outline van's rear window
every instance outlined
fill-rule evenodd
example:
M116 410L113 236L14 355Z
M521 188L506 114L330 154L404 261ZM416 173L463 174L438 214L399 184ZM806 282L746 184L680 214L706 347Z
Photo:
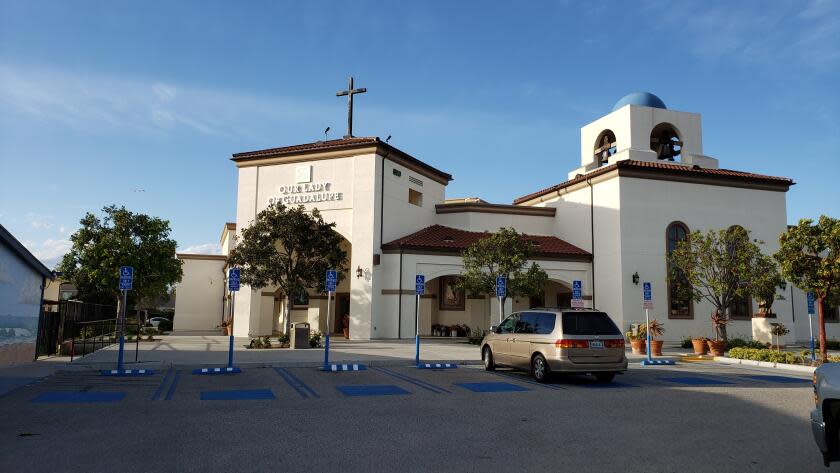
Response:
M562 317L563 335L619 335L622 333L606 313L600 312L563 312Z

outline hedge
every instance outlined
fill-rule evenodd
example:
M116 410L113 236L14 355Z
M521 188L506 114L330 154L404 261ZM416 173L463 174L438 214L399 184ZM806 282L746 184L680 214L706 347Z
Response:
M795 364L800 358L793 353L787 352L781 352L769 349L760 349L741 347L731 349L728 353L728 356L732 358L760 361L780 363Z

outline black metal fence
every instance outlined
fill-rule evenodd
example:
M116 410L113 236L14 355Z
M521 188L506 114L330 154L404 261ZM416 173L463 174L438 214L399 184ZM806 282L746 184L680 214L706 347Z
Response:
M76 356L84 356L95 351L118 341L118 319L114 318L110 319L78 322L70 321L65 329L65 334L69 333L70 341L69 353L71 363ZM126 333L136 333L135 350L135 361L138 360L140 333L140 327L138 322L125 324Z
M65 347L65 351L69 351L70 356L74 356L76 339L82 340L85 355L89 345L91 352L116 341L115 333L117 314L117 306L85 303L80 301L69 300L60 302L58 312L42 312L39 320L38 333L36 341L36 356L53 355L62 352L62 345L69 341L69 347Z

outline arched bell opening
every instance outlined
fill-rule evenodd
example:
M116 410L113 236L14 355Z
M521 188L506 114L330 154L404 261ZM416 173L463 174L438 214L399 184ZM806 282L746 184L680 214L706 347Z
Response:
M667 161L673 161L680 156L683 143L678 130L672 125L668 123L661 123L653 128L650 137L650 148L657 153L657 159Z
M594 158L599 167L608 164L609 158L617 152L617 141L615 135L611 130L608 129L601 132L595 142L594 149Z

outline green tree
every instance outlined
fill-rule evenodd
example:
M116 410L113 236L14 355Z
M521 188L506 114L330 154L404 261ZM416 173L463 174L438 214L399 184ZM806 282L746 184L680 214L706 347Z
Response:
M168 221L111 205L101 209L104 215L102 219L89 212L80 220L81 228L70 237L72 248L64 256L56 269L62 273L62 277L78 287L80 299L87 301L112 304L120 301L119 280L119 266L132 266L134 270L133 290L128 293L134 302L152 299L166 295L173 285L181 280L183 274L182 262L175 257L177 242L170 237L171 228Z
M819 327L820 355L823 362L827 360L825 321L823 307L826 301L832 303L840 299L840 220L822 215L816 224L810 219L803 219L795 226L788 228L780 237L780 249L774 256L781 266L783 275L795 285L805 291L813 292L816 297Z
M764 243L757 240L750 240L748 231L738 225L725 230L711 230L704 234L698 231L692 232L686 240L679 242L670 256L669 266L670 270L669 279L681 296L690 298L694 301L706 300L715 308L712 318L716 339L727 340L726 324L729 319L729 309L738 298L750 298L756 290L763 290L762 297L766 297L767 289L775 280L771 277L768 283L766 277L766 271L775 271L775 265L770 258L763 254L758 245Z
M301 206L292 209L278 202L260 212L252 224L242 230L237 245L228 258L228 264L242 268L241 279L243 283L257 289L269 286L277 286L286 297L285 333L289 333L290 323L291 297L309 288L316 288L323 293L325 289L325 275L328 268L337 270L341 280L346 269L347 254L342 248L343 237L334 230L335 223L325 223L318 209L308 212Z
M526 296L536 296L541 294L548 279L547 274L535 263L527 264L534 252L534 245L512 228L500 228L496 233L487 233L485 237L472 244L463 254L464 272L460 278L459 286L467 293L474 295L489 295L494 298L496 292L496 278L500 276L507 278L507 297Z

